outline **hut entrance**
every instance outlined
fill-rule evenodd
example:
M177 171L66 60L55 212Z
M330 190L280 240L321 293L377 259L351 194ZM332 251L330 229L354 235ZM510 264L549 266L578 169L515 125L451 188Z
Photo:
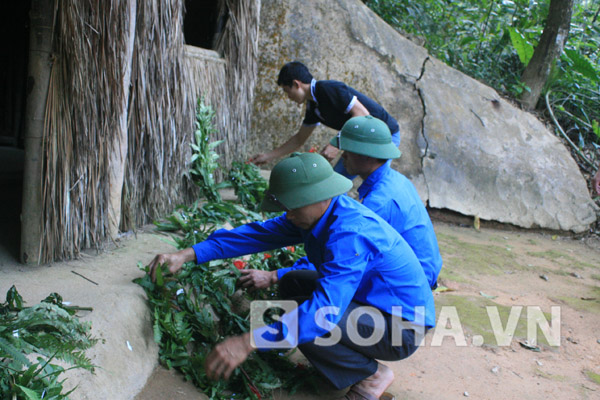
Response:
M24 129L28 65L29 39L29 13L31 5L31 0L7 1L0 2L0 32L3 39L0 43L1 52L4 61L0 64L0 266L6 261L17 261L19 257L19 246L21 234L20 220L22 195L24 148Z
M226 21L227 12L226 12L223 0L185 0L184 33L185 43L188 45L208 49L214 49L215 39L218 33L222 31Z

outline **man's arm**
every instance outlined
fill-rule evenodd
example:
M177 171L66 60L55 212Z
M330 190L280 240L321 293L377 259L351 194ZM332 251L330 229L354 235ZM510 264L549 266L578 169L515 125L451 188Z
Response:
M278 282L278 277L277 270L273 271L268 271L252 269L245 270L244 269L240 271L242 276L239 278L239 282L242 287L251 290L264 289L269 287L273 285Z
M257 165L265 164L271 160L280 158L297 150L305 143L316 127L316 125L302 125L296 134L291 137L285 143L269 152L257 154L250 158L251 162Z
M170 273L177 273L186 262L192 261L200 264L211 260L235 257L300 243L302 239L299 229L293 224L284 215L262 222L257 221L245 224L231 230L221 229L214 232L205 240L194 245L190 248L167 254L159 254L155 256L149 265L149 273L154 281L156 277L156 271L160 265L167 264Z
M205 363L205 373L210 379L217 380L221 378L228 379L233 371L246 360L247 357L255 350L251 344L250 333L244 333L244 334L227 338L222 342L216 345L206 358Z
M156 271L160 265L165 264L168 266L170 273L177 273L185 262L194 261L196 260L196 256L194 250L191 248L187 248L174 253L164 254L160 254L156 255L149 265L149 269L148 274L150 274L153 281L156 279Z
M349 112L352 116L353 117L370 115L370 113L362 103L357 99L352 107Z

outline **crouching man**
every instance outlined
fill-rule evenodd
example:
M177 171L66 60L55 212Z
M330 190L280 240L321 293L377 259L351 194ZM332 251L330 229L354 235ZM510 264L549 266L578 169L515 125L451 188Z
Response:
M408 244L390 225L373 212L344 194L352 187L352 182L336 172L322 156L313 153L295 154L281 161L273 168L265 198L261 206L264 211L285 211L284 215L262 222L254 222L229 230L219 230L191 248L168 254L157 255L150 264L149 273L154 274L159 265L166 263L173 274L179 271L185 262L194 261L200 264L216 259L235 257L303 243L309 262L315 266L317 274L307 279L297 279L282 292L283 297L297 300L300 305L285 314L273 325L261 327L243 335L228 338L216 346L206 359L206 374L213 379L226 378L257 348L270 348L269 343L286 343L288 347L298 346L307 359L338 389L349 387L345 399L368 399L391 398L385 391L394 381L393 371L376 360L394 361L406 358L416 351L422 337L435 321L434 303L429 283L417 258ZM277 274L271 274L269 284L277 282Z

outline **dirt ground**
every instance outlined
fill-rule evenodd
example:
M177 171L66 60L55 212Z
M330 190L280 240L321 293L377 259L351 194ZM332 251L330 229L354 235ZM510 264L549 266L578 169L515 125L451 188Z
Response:
M482 227L478 231L472 226L433 220L444 261L440 282L444 289L435 293L438 327L427 335L424 345L407 360L386 364L394 370L396 378L389 391L396 395L396 399L456 399L468 397L478 399L600 399L600 241L598 237L576 238L545 233ZM158 368L136 400L205 398L173 372ZM319 395L304 393L288 396L284 393L274 393L275 398L300 400L332 398L338 394L325 386ZM499 322L497 334L515 335L507 343L497 341L492 328L493 321ZM543 311L541 323L536 324L534 317L538 314ZM539 327L544 325L548 325L547 338ZM534 333L528 338L528 323ZM164 391L175 384L174 391ZM492 307L489 316L486 307Z
M433 217L444 262L439 283L448 290L435 292L438 327L427 335L424 345L407 360L387 364L394 370L397 379L389 389L399 399L456 399L468 397L478 399L600 399L600 239L596 236L584 238L494 228L484 225L477 231L470 222L460 225L439 220ZM142 400L207 398L175 372L156 367L156 347L152 342L151 321L144 307L143 291L130 281L139 273L137 262L147 263L157 251L168 251L171 247L153 233L148 231L122 238L118 248L78 260L37 267L14 265L5 259L0 259L0 296L14 283L30 305L55 290L66 300L94 307L94 311L82 317L91 321L96 334L106 342L91 351L93 360L102 367L93 378L84 373L70 377L68 381L79 385L71 399L131 399ZM303 400L333 398L338 394L324 385L320 394L300 393L291 396L277 392L273 398ZM492 326L494 320L498 326L497 333L515 334L507 345L497 342ZM531 317L543 311L541 325L548 324L548 339ZM528 322L537 336L526 343ZM78 272L95 281L97 286L71 272ZM553 307L555 319L551 319Z

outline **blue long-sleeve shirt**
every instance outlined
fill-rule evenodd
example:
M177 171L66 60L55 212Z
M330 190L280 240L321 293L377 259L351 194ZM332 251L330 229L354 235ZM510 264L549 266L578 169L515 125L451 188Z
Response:
M437 287L437 279L442 267L442 261L437 240L430 217L415 188L410 180L390 167L389 163L385 163L371 174L361 185L358 190L359 199L363 204L385 220L406 240L417 256L432 288Z
M266 221L247 224L231 230L220 230L215 232L204 241L193 246L199 264L215 259L229 258L295 244L304 243L307 258L315 267L318 273L317 286L310 299L304 302L293 312L282 316L283 323L287 318L297 318L299 329L297 338L290 338L291 343L298 344L312 341L328 332L338 322L351 301L362 303L423 326L431 327L435 325L435 314L434 303L427 279L414 253L404 239L388 224L370 210L347 196L338 196L332 199L330 206L311 230L302 230L294 225L283 215ZM332 324L328 330L315 321L316 311L325 307L337 307L339 313L327 315L327 320Z

